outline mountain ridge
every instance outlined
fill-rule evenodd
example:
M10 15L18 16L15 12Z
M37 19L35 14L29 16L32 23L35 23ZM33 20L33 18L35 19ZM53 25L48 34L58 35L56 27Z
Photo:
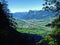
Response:
M13 13L13 18L18 19L30 20L31 19L43 19L48 17L55 16L54 14L56 14L51 11L45 11L41 10L37 11L30 10L29 12L19 12Z

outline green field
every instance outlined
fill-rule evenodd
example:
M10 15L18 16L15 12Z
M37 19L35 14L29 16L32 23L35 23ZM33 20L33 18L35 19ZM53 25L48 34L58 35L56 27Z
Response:
M50 31L48 31L44 30L46 31L42 30L37 30L25 29L17 29L18 32L30 34L35 34L44 36L50 33L52 32Z
M43 36L48 34L51 33L51 28L49 28L45 26L48 22L49 21L45 21L41 20L43 21L39 20L21 20L17 21L17 31L23 33L33 34L42 35Z

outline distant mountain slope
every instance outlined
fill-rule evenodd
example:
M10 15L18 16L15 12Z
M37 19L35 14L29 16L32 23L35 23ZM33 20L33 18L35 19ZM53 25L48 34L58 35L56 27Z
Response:
M29 12L19 12L13 13L13 17L16 19L22 19L26 20L35 19L42 19L47 18L51 16L55 16L53 15L56 14L51 11L44 11L42 10L38 11L34 11L30 10Z
M13 18L18 19L24 19L25 16L26 18L27 12L15 12L17 13L12 13Z
M54 18L51 17L55 16L55 13L53 13L50 11L45 11L41 10L39 11L34 11L30 10L29 12L21 12L13 13L13 17L18 20L16 20L16 21L18 25L17 24L17 28L29 29L34 30L38 30L36 29L41 30L52 30L49 28L45 27L45 25L51 22Z
M51 28L44 26L49 23L54 19L55 13L50 11L44 11L42 10L38 11L34 11L30 10L29 12L19 12L13 13L13 18L17 19L15 20L17 23L17 29L19 32L28 33L32 34L30 33L35 34L40 34L38 35L42 34L40 35L46 35L46 34L51 32L53 30Z

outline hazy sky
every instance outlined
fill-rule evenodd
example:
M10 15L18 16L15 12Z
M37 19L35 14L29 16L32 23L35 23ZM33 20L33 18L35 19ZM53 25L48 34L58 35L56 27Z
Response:
M41 10L43 6L41 5L44 3L43 0L6 0L8 3L8 8L9 8L11 12L23 12L31 10Z

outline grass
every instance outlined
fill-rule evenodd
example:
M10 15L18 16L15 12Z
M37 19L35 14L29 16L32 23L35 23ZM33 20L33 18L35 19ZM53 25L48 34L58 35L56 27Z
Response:
M51 29L47 27L45 27L46 23L47 22L42 22L34 20L30 20L32 21L25 21L27 22L23 21L19 21L17 27L17 31L23 33L33 34L42 35L46 35L50 33L51 31ZM28 29L25 28L28 26ZM35 28L37 29L32 29ZM25 26L25 27L24 28L24 26ZM21 28L23 29L20 29Z
M24 33L33 34L42 35L46 35L47 33L51 33L43 30L37 30L25 29L17 29L18 32Z

